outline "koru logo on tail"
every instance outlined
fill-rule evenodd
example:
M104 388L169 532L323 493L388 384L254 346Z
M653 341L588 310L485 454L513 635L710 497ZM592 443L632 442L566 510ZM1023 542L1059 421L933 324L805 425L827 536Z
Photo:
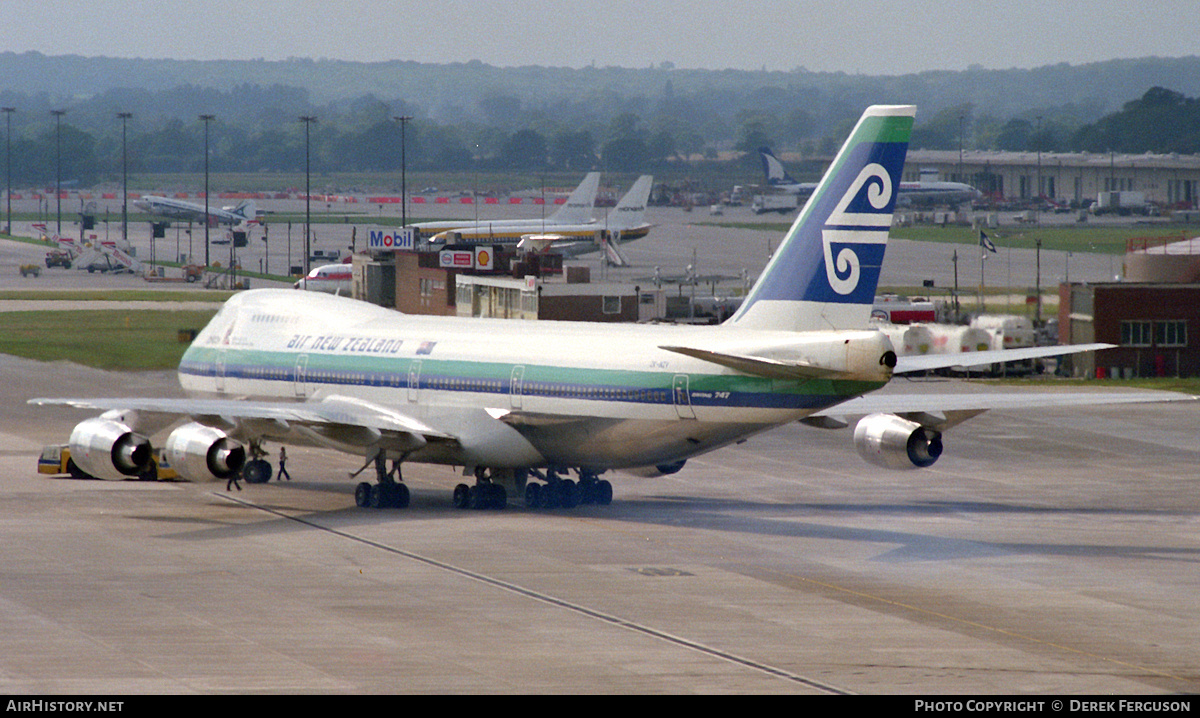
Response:
M886 211L893 196L893 182L887 170L877 162L863 167L827 220L822 232L826 275L831 288L840 295L849 295L856 289L860 281L862 260L853 245L869 245L886 244L892 214ZM852 212L849 207L861 194L876 212ZM834 244L840 248L834 256Z

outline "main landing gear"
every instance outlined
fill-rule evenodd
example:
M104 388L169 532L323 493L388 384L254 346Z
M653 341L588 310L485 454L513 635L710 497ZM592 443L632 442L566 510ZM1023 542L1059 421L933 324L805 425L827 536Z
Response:
M567 469L557 468L542 471L535 469L505 469L475 467L473 484L461 483L454 487L452 498L454 508L480 510L502 510L508 506L510 489L519 497L523 497L526 507L537 509L572 509L582 504L609 505L613 499L612 485L593 471L577 468L578 481L566 477ZM382 453L367 461L352 477L360 473L374 463L377 479L377 483L361 482L356 486L355 497L356 505L363 508L403 508L409 506L410 494L400 475L400 460L394 461L389 472L385 458Z
M609 505L612 500L612 485L606 480L599 479L597 473L583 469L578 469L579 482L560 476L557 469L548 469L544 474L535 470L531 472L544 483L530 482L525 485L524 494L525 503L528 507L549 509L560 508L572 509L581 504Z
M577 468L578 481L562 476L566 469L549 469L544 472L534 469L502 470L479 467L475 471L475 485L460 484L455 487L453 497L455 507L462 509L502 509L507 506L508 492L504 484L511 484L519 497L523 497L526 507L537 509L574 508L582 504L609 505L612 500L612 486L608 481L599 479L596 472Z
M507 476L502 476L505 472L494 469L490 470L483 467L476 467L474 474L476 482L472 487L461 483L455 486L452 497L454 506L460 509L473 509L477 510L490 509L500 510L507 507L507 490L499 481ZM519 475L520 472L514 472L512 478L518 485L524 483L524 477Z
M355 495L356 505L361 508L406 508L410 502L410 493L407 486L402 483L399 460L393 462L392 469L387 470L386 459L381 453L373 459L377 476L377 483L361 482L356 486ZM368 461L364 468L372 462Z

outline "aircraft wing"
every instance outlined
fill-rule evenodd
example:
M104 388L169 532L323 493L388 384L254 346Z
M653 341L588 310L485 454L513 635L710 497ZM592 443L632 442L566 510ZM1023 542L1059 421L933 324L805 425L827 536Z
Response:
M893 374L903 374L947 368L967 368L1007 362L1085 352L1111 348L1116 345L1102 343L1075 345L1059 345L945 354L906 355L897 357L897 363L893 370Z
M31 399L29 404L70 406L74 408L135 413L136 417L127 418L136 430L152 433L181 417L188 417L202 424L225 430L237 430L254 435L279 436L298 434L317 444L367 447L378 446L400 450L412 450L432 441L456 441L458 437L390 408L346 396L331 396L317 402L286 402L244 401L223 399L129 398L81 399L77 398Z
M1155 403L1196 400L1200 397L1168 391L1052 391L981 392L975 393L932 393L908 394L879 392L858 397L821 411L804 420L808 424L824 428L839 428L847 426L850 420L877 413L894 414L942 431L988 410L1078 407L1138 403Z

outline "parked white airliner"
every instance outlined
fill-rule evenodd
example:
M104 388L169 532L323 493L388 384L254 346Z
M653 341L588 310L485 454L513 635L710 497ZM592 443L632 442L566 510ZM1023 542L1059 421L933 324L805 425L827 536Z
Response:
M405 461L456 465L474 480L454 487L458 507L500 507L516 488L529 506L570 506L580 501L609 503L613 486L600 475L619 469L648 474L676 473L688 459L797 419L819 426L847 426L845 417L860 416L853 443L867 461L894 468L929 467L942 452L942 430L988 408L1159 400L1160 394L911 397L871 394L897 374L963 361L961 356L897 357L885 335L869 327L869 320L915 111L912 106L873 106L866 112L737 313L718 328L412 316L332 295L284 290L252 290L231 297L185 353L178 370L189 399L33 399L35 404L64 404L106 412L76 426L69 441L72 459L83 472L109 480L145 474L154 455L148 437L182 416L189 420L168 434L162 451L179 475L192 481L221 480L244 468L253 481L270 478L270 466L260 459L263 441L326 447L362 457L362 471L374 464L377 481L357 484L356 501L360 506L404 506L410 497L397 469ZM973 353L970 360L984 363L1104 347L1104 345Z

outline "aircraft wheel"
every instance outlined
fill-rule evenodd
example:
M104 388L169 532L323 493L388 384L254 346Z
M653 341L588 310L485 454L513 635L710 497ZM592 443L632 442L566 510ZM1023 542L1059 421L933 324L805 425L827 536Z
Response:
M272 469L270 463L261 459L258 459L247 462L242 471L242 477L248 484L261 484L269 482L272 476Z
M361 482L356 486L355 497L356 505L360 508L364 508L369 507L371 491L371 484L366 482Z
M595 485L593 499L595 504L602 505L610 505L613 497L613 492L611 483L606 480L601 480Z
M84 479L93 480L97 478L89 474L78 467L74 460L69 458L67 462L67 471L70 476L75 479Z
M497 510L504 510L507 505L507 490L501 485L495 484L491 484L488 491L489 497L489 508Z
M542 484L531 482L526 484L524 492L525 505L529 508L540 508L542 501Z
M470 500L470 488L465 484L459 484L454 488L453 495L453 505L457 508L464 509L468 507Z
M562 487L560 482L554 482L543 485L540 494L540 500L539 504L540 508L549 509L557 508L561 503Z
M407 486L403 484L395 484L391 492L392 495L390 505L395 508L408 508L411 498L410 492Z
M560 482L560 502L563 508L574 508L580 503L580 493L578 485L572 480L565 479Z

